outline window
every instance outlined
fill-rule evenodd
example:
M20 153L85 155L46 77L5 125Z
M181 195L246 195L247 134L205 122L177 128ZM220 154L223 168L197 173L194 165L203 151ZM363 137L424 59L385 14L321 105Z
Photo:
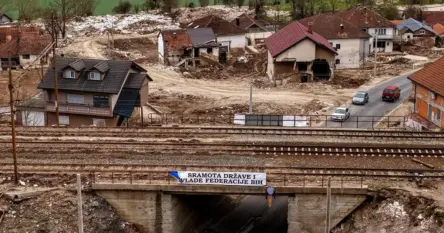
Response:
M104 127L106 126L105 121L105 119L99 119L93 118L93 125L99 127Z
M377 47L378 48L385 48L386 44L385 41L378 41L377 44L376 48ZM373 43L373 47L375 47L375 40Z
M340 59L336 59L335 62L335 64L340 64Z
M378 28L380 29L375 29L376 33L376 34L381 35L386 35L386 29L384 28Z
M365 28L361 28L362 31L367 32L367 29Z
M65 78L70 79L75 79L75 72L72 70L66 70L65 73Z
M207 48L207 53L212 53L213 52L213 48Z
M333 43L331 42L330 43L330 44L333 48Z
M93 103L94 107L109 107L109 97L104 95L94 95L93 98Z
M336 44L336 48L337 50L340 49L341 45L340 44Z
M441 117L442 113L440 109L438 107L437 112L437 118L436 118L438 122L441 122Z
M101 76L99 72L90 72L89 75L89 80L101 80Z
M84 104L84 95L74 94L66 94L67 103L72 104Z
M420 35L424 35L425 34L425 30L421 29L419 32Z
M59 115L59 124L62 125L69 125L69 116Z
M24 54L23 56L22 54L22 59L27 59L25 60L30 59L30 55L28 54Z

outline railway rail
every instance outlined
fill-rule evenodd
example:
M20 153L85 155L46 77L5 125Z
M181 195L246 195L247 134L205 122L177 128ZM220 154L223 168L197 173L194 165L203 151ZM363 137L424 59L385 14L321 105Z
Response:
M325 137L355 137L362 138L400 140L444 140L444 133L438 132L421 132L409 131L387 130L370 130L348 129L318 129L274 127L209 127L205 126L199 127L158 127L136 128L110 128L88 127L79 127L75 128L69 127L17 127L17 136L27 136L31 137L44 136L48 137L71 136L109 137L135 137L142 138L165 137L185 137L189 136L196 137L202 136L203 137L210 135L214 136L235 135L259 135L288 136L302 136ZM0 136L5 136L10 135L10 128L0 127Z
M268 144L224 143L185 143L151 142L117 142L65 141L48 141L18 141L17 151L22 153L51 152L74 153L72 152L107 153L120 153L124 154L133 153L153 153L166 154L170 153L183 154L191 153L208 154L221 154L260 155L298 155L349 156L410 157L444 157L444 148L433 146L383 145L378 144L361 146L346 144L315 144L309 145L306 143L301 144L293 143L290 145ZM0 142L0 151L9 151L11 146L9 141L4 140Z

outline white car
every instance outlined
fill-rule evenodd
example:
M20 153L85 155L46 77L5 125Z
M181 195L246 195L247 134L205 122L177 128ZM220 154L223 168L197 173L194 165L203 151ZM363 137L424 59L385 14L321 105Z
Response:
M335 112L332 114L331 119L331 120L336 121L343 121L347 120L350 116L350 112L349 108L343 107L338 107L340 108L336 108Z

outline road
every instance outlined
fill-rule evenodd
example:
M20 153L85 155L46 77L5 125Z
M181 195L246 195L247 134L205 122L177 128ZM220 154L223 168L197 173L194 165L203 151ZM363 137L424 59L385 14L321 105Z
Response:
M272 207L268 209L268 203L264 194L263 196L246 196L236 208L210 228L214 230L218 233L271 233L269 232L278 233L283 233L287 232L287 220L288 198L285 196L278 196L273 201Z
M347 120L341 124L340 122L333 122L330 120L322 122L321 127L338 128L342 127L345 128L372 128L372 121L376 121L394 109L405 100L410 96L412 87L411 81L406 78L412 73L408 73L391 79L387 81L378 84L367 90L362 91L369 91L369 102L365 105L352 105L348 106L351 110L351 117ZM381 100L382 92L384 88L389 85L395 85L401 88L401 94L400 99L394 102L385 102ZM327 113L329 116L333 112ZM376 116L374 117L368 117L370 116Z

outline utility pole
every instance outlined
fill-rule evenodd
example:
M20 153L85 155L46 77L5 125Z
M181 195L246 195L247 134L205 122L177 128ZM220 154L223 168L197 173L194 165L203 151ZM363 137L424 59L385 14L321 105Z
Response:
M250 94L249 109L249 114L252 114L253 108L253 99L252 94L253 96L253 91L252 87L253 87L251 84L250 89Z
M327 186L327 198L326 215L326 224L325 233L330 233L331 219L330 207L331 205L331 177L328 177Z
M374 57L375 57L374 68L374 77L376 77L377 73L377 50L378 44L377 46L378 40L378 35L377 30L379 29L375 29L375 39L374 54L375 52Z
M83 208L82 195L81 178L80 174L77 174L77 183L78 205L78 231L79 233L83 233Z
M55 101L55 105L56 121L56 125L59 126L59 114L58 95L58 87L56 67L56 52L55 54L56 48L56 37L55 28L54 12L52 15L52 26L53 42L53 46L52 50L53 56L53 73L54 83Z
M13 156L14 174L14 181L15 185L18 185L18 174L17 167L16 146L16 142L15 121L15 117L14 102L13 93L14 89L12 79L12 61L10 56L8 60L9 66L8 73L9 77L9 81L8 86L10 97L10 114L11 118L12 136L12 152Z

